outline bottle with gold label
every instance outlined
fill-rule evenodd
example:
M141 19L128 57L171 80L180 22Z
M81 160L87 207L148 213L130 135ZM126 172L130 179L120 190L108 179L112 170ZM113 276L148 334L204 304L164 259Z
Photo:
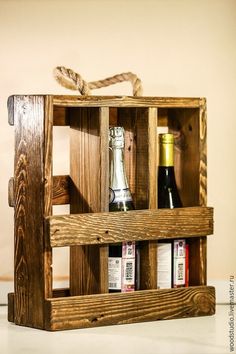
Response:
M169 134L159 134L159 143L160 149L159 156L158 179L158 208L175 208L182 207L182 203L179 195L176 183L174 168L174 138L173 134L167 133Z

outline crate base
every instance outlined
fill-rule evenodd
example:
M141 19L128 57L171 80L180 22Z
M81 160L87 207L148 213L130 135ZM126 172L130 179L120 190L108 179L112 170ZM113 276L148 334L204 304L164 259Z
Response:
M109 325L125 324L150 321L212 315L215 314L215 288L211 286L195 286L185 288L146 290L130 293L106 294L101 294L81 296L67 296L52 298L45 300L45 329L50 331L85 328L95 327ZM14 323L14 305L14 294L9 294L9 303L8 320ZM61 295L69 293L65 291L61 291Z

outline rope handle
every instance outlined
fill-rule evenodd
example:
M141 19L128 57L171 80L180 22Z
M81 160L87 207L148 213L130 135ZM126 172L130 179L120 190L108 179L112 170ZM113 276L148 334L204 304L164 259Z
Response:
M81 75L75 72L71 69L67 68L63 66L59 66L54 69L53 73L56 80L60 85L66 88L73 90L78 90L81 95L91 95L91 90L109 86L120 82L127 81L131 82L133 89L133 96L142 96L142 83L140 79L136 75L131 72L128 72L115 75L102 80L87 82L81 77Z

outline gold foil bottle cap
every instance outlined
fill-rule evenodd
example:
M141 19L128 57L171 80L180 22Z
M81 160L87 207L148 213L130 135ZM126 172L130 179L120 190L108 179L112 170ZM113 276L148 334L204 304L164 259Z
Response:
M159 140L161 144L174 144L174 135L170 133L166 133L164 134L160 134L159 136Z
M174 138L173 134L169 133L165 133L167 134L160 134L159 137L159 146L160 150L159 161L159 166L166 166L166 167L175 165L174 164Z

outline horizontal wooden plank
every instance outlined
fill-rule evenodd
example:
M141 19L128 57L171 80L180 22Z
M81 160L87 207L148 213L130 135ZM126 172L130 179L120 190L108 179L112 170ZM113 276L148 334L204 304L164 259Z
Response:
M59 176L54 176L53 179L53 188L52 205L58 205L69 204L70 202L69 186L70 182L70 176L68 175L63 175ZM9 179L8 188L8 203L10 207L14 207L15 205L14 190L14 179L13 177Z
M101 326L119 324L126 324L140 322L179 318L209 315L215 314L215 291L214 287L206 286L193 287L170 289L162 289L138 291L129 293L109 294L101 294L63 298L47 299L45 305L46 321L45 326L47 330L60 330L78 328L84 328Z
M75 214L71 215L53 216L46 218L48 235L50 238L51 247L56 247L91 244L113 243L124 241L130 241L134 240L138 241L170 238L183 237L195 237L209 235L213 233L213 208L203 207L191 207L191 208L167 209L139 210L125 212L95 213Z
M195 98L173 97L144 97L122 96L77 96L73 95L69 96L61 95L54 95L53 98L53 104L56 106L79 107L99 107L103 106L114 107L165 107L172 108L176 107L195 108L201 107L204 101L205 103L205 98Z

